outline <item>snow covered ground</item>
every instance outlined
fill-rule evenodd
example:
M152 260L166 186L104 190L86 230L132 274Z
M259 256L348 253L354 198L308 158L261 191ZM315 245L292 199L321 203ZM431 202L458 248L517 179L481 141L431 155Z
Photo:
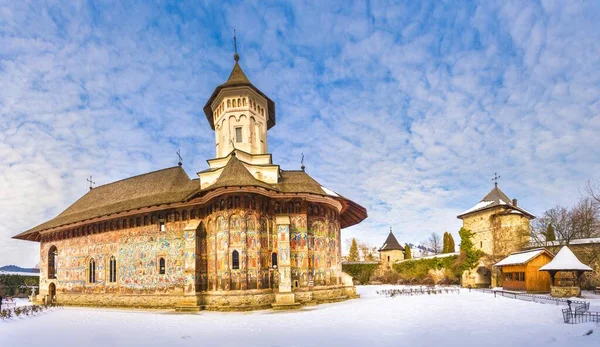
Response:
M362 299L306 308L289 312L264 311L241 313L202 312L197 314L177 314L165 311L150 311L79 308L54 309L34 317L16 318L0 323L0 346L263 346L499 346L600 346L600 325L593 323L574 325L564 324L560 307L497 297L483 293L463 291L459 294L449 294L386 298L375 293L379 289L395 287L389 286L365 286L358 288ZM593 328L593 333L587 337L583 335Z

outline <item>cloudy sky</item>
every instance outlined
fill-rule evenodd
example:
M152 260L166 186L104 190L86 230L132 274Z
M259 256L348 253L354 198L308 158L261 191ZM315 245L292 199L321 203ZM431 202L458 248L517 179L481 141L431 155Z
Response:
M343 230L343 239L354 237L377 246L383 242L391 224L400 243L424 241L431 232L457 231L461 225L456 215L477 203L492 188L494 171L501 175L500 188L536 215L557 204L572 205L587 181L600 178L600 2L585 0L558 1L404 2L325 1L309 3L190 1L187 5L173 2L147 2L22 1L0 0L0 257L0 264L35 265L39 258L39 244L9 238L58 214L87 191L86 178L92 174L98 185L177 164L176 150L180 148L189 177L208 166L204 160L214 157L214 136L201 109L215 86L225 81L232 67L232 29L237 28L241 65L252 82L277 103L277 125L269 131L269 149L283 169L298 169L303 152L308 172L324 185L366 206L370 217L360 225Z

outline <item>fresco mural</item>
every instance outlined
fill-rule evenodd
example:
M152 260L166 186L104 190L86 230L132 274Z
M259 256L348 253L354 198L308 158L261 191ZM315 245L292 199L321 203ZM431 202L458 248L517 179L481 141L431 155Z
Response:
M298 203L282 203L280 209L293 209L294 213L286 213L290 218L290 226L276 226L273 215L267 209L259 208L268 204L256 204L259 210L245 208L246 201L250 207L252 199L242 199L238 205L233 198L231 208L227 207L228 201L225 197L223 207L217 202L210 206L210 213L201 217L198 209L191 213L158 215L168 220L165 231L161 231L156 217L151 219L154 224L135 226L130 228L101 233L90 227L90 235L78 236L42 243L40 251L42 287L54 281L58 294L73 293L95 294L100 293L125 294L181 294L185 293L278 288L282 278L292 289L340 283L338 277L341 270L341 244L339 222L333 214L323 211L315 203L315 213L307 215ZM57 279L49 281L47 277L48 251L53 244L57 247ZM108 261L112 255L117 259L117 282L108 282ZM89 283L88 265L91 257L96 263L96 283ZM133 225L149 223L148 218L133 217L124 219L123 225ZM239 255L239 269L232 269L232 251L237 251ZM165 274L160 273L160 258L165 258ZM197 217L197 224L189 223L192 215ZM273 266L272 258L278 259L277 267ZM189 225L197 225L196 230Z

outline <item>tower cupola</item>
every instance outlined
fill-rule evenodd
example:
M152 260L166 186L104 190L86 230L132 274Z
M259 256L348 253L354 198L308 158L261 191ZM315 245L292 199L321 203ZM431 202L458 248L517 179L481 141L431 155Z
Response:
M216 150L216 158L223 157L235 149L241 150L251 154L268 154L267 135L267 130L275 125L275 103L251 83L239 65L239 56L236 51L234 58L235 64L227 81L216 88L207 102L203 109L211 128L215 130Z

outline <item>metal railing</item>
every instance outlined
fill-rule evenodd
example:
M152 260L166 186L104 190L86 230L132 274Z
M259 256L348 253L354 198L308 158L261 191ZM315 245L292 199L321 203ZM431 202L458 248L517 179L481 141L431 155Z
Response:
M428 294L426 295L448 294L453 293L460 294L460 288L454 287L408 287L410 288L394 289L390 289L378 290L375 292L379 295L385 295L385 297L406 296L423 295Z

